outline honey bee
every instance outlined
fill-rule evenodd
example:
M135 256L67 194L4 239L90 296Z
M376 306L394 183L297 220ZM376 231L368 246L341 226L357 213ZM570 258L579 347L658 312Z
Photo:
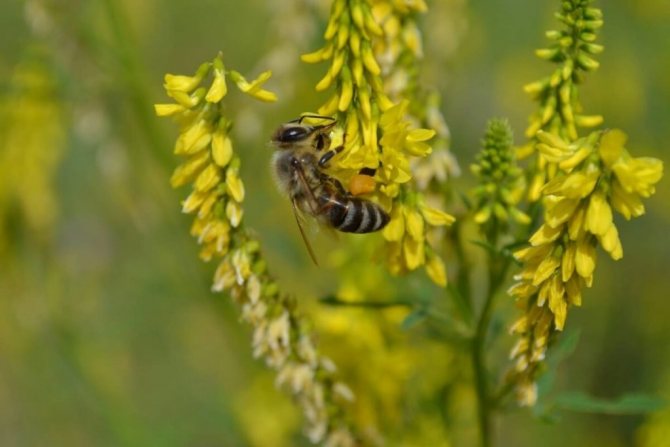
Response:
M367 233L379 231L391 220L388 214L379 204L355 196L344 189L340 181L322 171L331 159L342 150L343 145L329 150L331 143L330 132L336 124L335 118L308 115L281 125L272 135L272 142L276 148L272 162L274 173L280 190L290 198L299 229L312 259L317 264L316 258L303 230L300 213L311 215L324 225L343 232L354 233ZM320 125L309 125L302 122L307 118L314 118L331 121Z

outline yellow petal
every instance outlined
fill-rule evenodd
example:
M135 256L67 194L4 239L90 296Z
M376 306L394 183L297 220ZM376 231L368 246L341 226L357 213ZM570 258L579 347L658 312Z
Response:
M422 217L419 213L414 210L410 210L407 208L405 208L405 213L406 229L411 238L417 241L423 241L424 237L424 221Z
M568 234L570 239L574 241L582 238L585 233L585 227L584 223L585 217L585 207L581 205L573 215L572 215L568 221Z
M234 228L238 227L242 219L243 214L243 210L239 202L235 201L229 201L226 205L226 216L232 227Z
M546 208L545 217L546 224L555 228L564 223L574 214L580 202L579 200L575 199L564 198L554 201L547 200L547 204Z
M393 208L391 214L391 218L390 222L386 225L382 231L383 238L389 241L400 241L404 235L405 229L405 223L404 214L402 211L402 206L396 204Z
M583 239L577 242L577 246L575 258L575 264L577 273L584 278L590 277L594 273L596 262L596 253L595 246L586 239Z
M645 213L645 208L639 196L633 193L629 193L623 188L618 180L615 180L612 184L612 206L629 221L633 217L639 217Z
M215 70L214 75L214 79L212 84L205 97L206 101L213 103L218 103L226 95L227 91L227 87L225 77L225 72L222 70Z
M599 153L601 158L606 165L610 167L623 155L627 137L625 133L618 129L613 129L608 131L604 132L600 140Z
M186 110L184 106L180 104L156 104L154 105L156 116L170 116L175 114L180 113Z
M206 151L202 151L192 156L185 162L176 168L170 180L171 186L174 188L181 186L193 180L193 178L205 165L209 160L209 153Z
M596 235L604 235L613 224L612 219L612 211L606 200L605 196L602 192L598 191L590 197L585 219L585 228L592 233Z
M414 270L420 266L424 264L425 260L424 243L423 239L419 240L412 238L404 238L403 245L403 253L406 265L409 270Z
M442 259L438 256L431 256L428 260L425 268L428 275L434 283L441 287L446 287L447 283L447 279L446 268L444 263Z
M563 282L567 282L571 277L575 270L575 265L576 249L577 247L575 243L571 242L567 244L563 253L561 264L561 278Z
M537 286L550 277L556 270L560 266L560 261L557 257L553 256L549 256L542 260L538 266L535 272L532 283L533 285Z
M234 200L240 203L244 200L245 191L244 186L241 180L238 175L236 170L232 169L227 169L226 181L227 191Z
M175 154L192 154L198 152L208 145L211 140L210 127L208 123L204 120L200 120L189 127L179 136L175 145Z
M546 224L543 224L531 237L529 241L533 246L537 246L541 245L546 244L555 240L562 234L563 229L563 225L553 228Z
M429 129L420 128L418 129L414 129L410 131L407 136L408 141L416 142L425 141L431 139L435 134L435 130Z
M221 179L221 172L219 168L215 165L210 163L197 177L194 184L194 188L198 191L204 192L208 191L216 186L220 183Z
M200 206L207 196L206 192L194 191L182 202L182 212L187 214L192 212Z
M212 140L212 156L216 164L220 167L224 167L228 165L233 155L232 142L226 133L222 131L218 131L214 133Z
M603 247L603 249L609 253L613 260L620 260L623 256L623 251L621 243L618 234L618 232L615 225L611 225L606 233L599 238L600 243Z
M421 213L422 213L425 220L429 225L436 226L450 225L454 223L455 217L440 210L424 205L420 207Z

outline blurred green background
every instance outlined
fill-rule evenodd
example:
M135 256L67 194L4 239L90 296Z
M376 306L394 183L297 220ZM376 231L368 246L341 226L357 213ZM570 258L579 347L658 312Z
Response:
M287 397L274 389L272 373L251 358L249 330L238 322L237 308L225 297L209 293L212 268L198 261L196 242L188 235L189 217L178 213L185 191L170 191L168 178L176 162L171 155L176 129L153 115L153 103L166 102L161 83L165 72L187 74L221 50L228 65L251 76L271 67L275 74L268 86L279 94L279 103L267 106L233 94L227 99L248 190L245 219L263 241L271 269L285 289L297 294L320 334L324 353L336 359L359 399L356 416L375 425L391 445L473 445L475 432L467 359L425 327L400 328L406 311L373 311L323 307L315 299L338 291L338 269L312 267L301 243L287 202L276 192L269 173L269 135L278 124L319 106L325 98L312 90L325 67L300 64L299 54L319 47L328 4L314 0L264 0L234 1L3 0L0 6L0 388L0 446L287 446L307 444L300 435L300 417ZM583 308L571 311L567 327L581 334L576 352L559 367L556 388L610 398L635 390L670 400L670 242L666 234L670 217L670 190L664 180L639 221L618 222L625 258L616 263L601 255L593 288L587 292ZM465 0L430 1L431 13L423 19L425 45L424 80L442 92L444 113L452 133L452 149L464 170L455 187L464 191L472 185L466 167L473 161L488 118L508 116L520 143L532 104L520 87L548 73L551 67L532 54L546 43L542 32L557 26L551 16L559 1L469 2ZM581 92L586 112L604 114L606 126L627 131L631 153L667 159L670 128L670 3L666 0L613 0L598 3L605 15L601 68L589 77ZM670 409L645 417L560 412L561 421L543 422L527 410L512 410L496 422L499 446L670 446ZM383 271L370 267L367 289L391 297L393 289ZM439 293L417 275L408 278L409 289ZM339 242L317 241L318 250L328 253ZM501 299L502 315L508 315L512 304ZM500 343L508 347L513 341L502 331Z

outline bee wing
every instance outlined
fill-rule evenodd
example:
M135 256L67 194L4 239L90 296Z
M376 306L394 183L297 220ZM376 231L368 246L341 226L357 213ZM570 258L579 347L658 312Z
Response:
M319 266L316 256L310 243L303 228L302 223L302 215L298 208L295 200L291 201L294 214L296 221L298 227L302 238L309 254L312 260L316 266Z

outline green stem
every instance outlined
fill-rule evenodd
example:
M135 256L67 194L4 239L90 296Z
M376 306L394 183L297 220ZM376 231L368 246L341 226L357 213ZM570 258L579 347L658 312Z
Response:
M489 279L489 290L477 323L476 330L472 343L472 362L475 379L475 387L477 396L478 414L478 421L480 436L480 446L485 447L492 447L492 418L495 407L489 384L488 370L486 365L485 352L488 332L493 313L496 296L505 279L510 263L508 259L501 256L495 256L490 258ZM493 230L489 238L493 246L497 244L496 237L497 231Z

